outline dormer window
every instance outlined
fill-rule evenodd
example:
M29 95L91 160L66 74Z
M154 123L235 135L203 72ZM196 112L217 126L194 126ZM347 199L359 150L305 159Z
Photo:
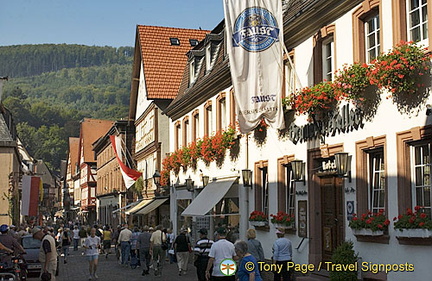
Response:
M193 82L194 84L196 73L196 64L195 59L193 59L190 61L189 68L189 82L190 80L189 84L190 86Z
M176 46L180 46L180 40L177 38L171 37L170 40L171 45Z
M196 39L189 39L190 46L192 46L193 47L198 45L199 41Z
M206 46L205 59L206 57L206 70L207 72L210 71L211 67L212 59L211 48L211 44L210 44Z

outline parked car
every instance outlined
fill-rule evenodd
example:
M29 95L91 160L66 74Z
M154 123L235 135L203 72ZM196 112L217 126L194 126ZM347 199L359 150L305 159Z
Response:
M26 262L27 266L27 270L29 275L32 274L39 275L41 272L41 266L42 268L40 261L38 260L39 256L39 252L41 244L41 241L33 238L32 235L27 235L22 237L21 242L22 245L26 253L23 256ZM57 257L57 263L56 276L58 275L59 269L59 261Z

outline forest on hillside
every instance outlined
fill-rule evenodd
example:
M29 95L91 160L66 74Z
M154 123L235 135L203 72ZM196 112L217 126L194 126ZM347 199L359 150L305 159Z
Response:
M45 72L35 75L27 75L26 70L16 73L16 78L12 77L4 85L3 103L11 112L17 125L18 135L31 154L37 159L43 159L52 170L59 170L61 159L65 159L68 148L68 136L79 136L79 121L85 117L92 118L114 120L128 117L130 87L132 64L132 58L127 56L127 62L116 63L106 60L99 65L92 65L84 67L76 67L64 68L54 71ZM78 61L90 61L94 58L92 54L97 52L88 52L89 58L79 57ZM118 50L110 47L84 47L89 48L104 48L110 53L111 49ZM37 65L33 59L29 58L29 65ZM68 57L72 61L74 57L66 53L63 57ZM49 49L45 49L44 53L49 53ZM54 50L59 45L52 45ZM25 47L23 53L28 53ZM2 65L0 54L0 66ZM100 55L106 58L110 56ZM41 45L46 47L51 45Z
M105 47L78 45L56 44L43 44L41 45L22 45L4 46L0 47L0 76L19 77L24 77L38 75L47 72L57 71L66 68L97 66L116 64L130 64L133 57L133 47L121 47L117 48L105 46Z

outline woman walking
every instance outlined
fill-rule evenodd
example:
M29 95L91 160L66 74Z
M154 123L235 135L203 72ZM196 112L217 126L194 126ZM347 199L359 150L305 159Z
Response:
M261 244L259 240L256 239L256 233L255 229L248 229L247 232L247 236L248 242L247 240L248 248L248 252L252 255L254 256L257 261L262 262L264 261L264 252Z
M184 228L182 228L180 233L176 238L174 242L174 250L176 254L177 258L179 272L179 276L186 274L188 268L189 254L191 252L191 248L190 239L186 235L187 230Z
M262 281L258 267L257 261L254 256L251 255L248 251L248 243L240 240L234 244L236 255L241 259L238 271L237 270L238 281Z
M112 233L108 226L105 226L103 232L102 236L103 238L103 253L105 254L105 258L107 259L109 254L110 254L111 243L112 237Z
M100 243L101 242L100 237L96 236L96 228L92 228L90 232L90 236L87 237L84 244L84 248L86 249L85 253L87 258L89 262L89 271L90 275L88 280L98 279L98 277L96 274L98 262Z

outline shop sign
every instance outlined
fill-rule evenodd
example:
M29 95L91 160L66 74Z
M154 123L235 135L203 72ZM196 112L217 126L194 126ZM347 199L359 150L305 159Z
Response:
M307 237L307 201L305 200L301 200L299 201L298 202L298 236L301 237Z
M334 136L337 134L346 133L363 128L363 115L360 109L356 108L350 109L348 104L342 107L340 111L334 111L326 122L320 121L316 123L309 123L305 125L301 126L297 126L296 124L292 123L289 128L289 139L295 144L298 142L304 142L315 139L319 137L323 137Z

